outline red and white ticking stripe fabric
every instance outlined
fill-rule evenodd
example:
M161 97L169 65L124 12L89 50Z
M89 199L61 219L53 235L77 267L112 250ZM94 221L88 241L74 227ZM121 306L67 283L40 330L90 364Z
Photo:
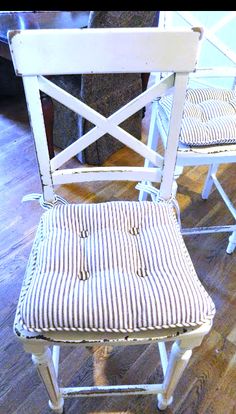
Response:
M223 144L236 144L236 91L224 89L205 88L187 89L186 99L180 135L180 142L192 146L201 146ZM172 101L172 96L170 95L160 99L159 104L161 118L166 120L166 129L168 125L171 113Z
M140 202L116 201L107 203L76 205L62 205L54 207L42 215L28 264L18 309L18 315L21 325L29 331L43 332L48 331L71 331L132 332L143 330L182 327L186 328L200 325L214 316L215 310L214 304L198 278L180 232L172 205L167 202L152 203L148 201Z

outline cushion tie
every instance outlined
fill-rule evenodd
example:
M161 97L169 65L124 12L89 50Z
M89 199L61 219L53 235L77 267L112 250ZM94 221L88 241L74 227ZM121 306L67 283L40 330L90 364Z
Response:
M162 202L171 203L173 206L175 210L180 228L181 228L181 221L180 214L180 210L178 202L176 198L172 196L170 199L166 200L162 199L160 196L160 191L149 183L147 183L139 182L135 187L136 189L144 191L149 194L150 194L151 197L153 202L156 203L160 201Z
M64 198L58 195L55 195L55 202L46 202L43 197L43 194L34 193L30 193L30 194L23 196L22 200L21 200L22 202L38 200L40 204L40 206L46 210L50 209L59 204L63 204L65 205L70 204Z
M138 235L139 233L139 228L137 227L132 227L129 229L129 233L133 235Z
M77 276L80 280L85 281L90 277L90 274L88 268L88 259L86 254L87 248L87 241L89 234L89 233L88 229L83 229L78 232L79 239L80 238L81 239L80 242L80 256L81 260L80 261L80 269Z
M139 227L135 226L133 226L129 229L129 233L133 236L135 236L134 241L135 239L135 244L138 261L138 268L136 272L136 274L140 277L148 276L148 274L144 259L142 252L143 251L140 236L140 231Z

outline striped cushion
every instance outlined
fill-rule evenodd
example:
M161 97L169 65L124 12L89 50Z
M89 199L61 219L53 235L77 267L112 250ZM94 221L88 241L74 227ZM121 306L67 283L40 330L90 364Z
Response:
M185 144L192 146L201 146L221 144L227 144L236 143L236 91L224 89L204 88L200 89L187 89L186 100L180 135L180 141ZM165 116L168 123L170 117L172 101L172 96L169 95L160 99L159 105L161 111Z
M74 205L63 205L57 206L46 212L42 216L28 264L18 309L18 314L21 325L29 331L82 331L127 332L174 327L187 327L197 326L214 316L214 305L198 278L186 248L171 204L166 202L154 203L149 201L141 202L115 202L96 204Z

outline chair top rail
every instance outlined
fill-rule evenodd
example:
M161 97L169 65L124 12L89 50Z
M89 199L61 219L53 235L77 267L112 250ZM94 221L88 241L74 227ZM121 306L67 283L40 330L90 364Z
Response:
M167 71L190 72L194 70L196 62L196 54L199 39L202 35L202 28L196 28L188 29L182 28L168 31L156 28L96 28L92 29L37 29L8 31L8 40L16 74L24 76L29 75L49 75L95 73L134 73L160 71ZM114 52L116 57L114 60Z

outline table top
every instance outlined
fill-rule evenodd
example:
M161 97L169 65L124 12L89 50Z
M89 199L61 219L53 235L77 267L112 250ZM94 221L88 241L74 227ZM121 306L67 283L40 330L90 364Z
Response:
M8 43L7 38L7 31L17 29L33 29L56 28L77 28L86 27L88 22L89 15L90 11L36 11L32 12L28 11L23 12L19 11L13 11L11 12L0 12L0 42Z

